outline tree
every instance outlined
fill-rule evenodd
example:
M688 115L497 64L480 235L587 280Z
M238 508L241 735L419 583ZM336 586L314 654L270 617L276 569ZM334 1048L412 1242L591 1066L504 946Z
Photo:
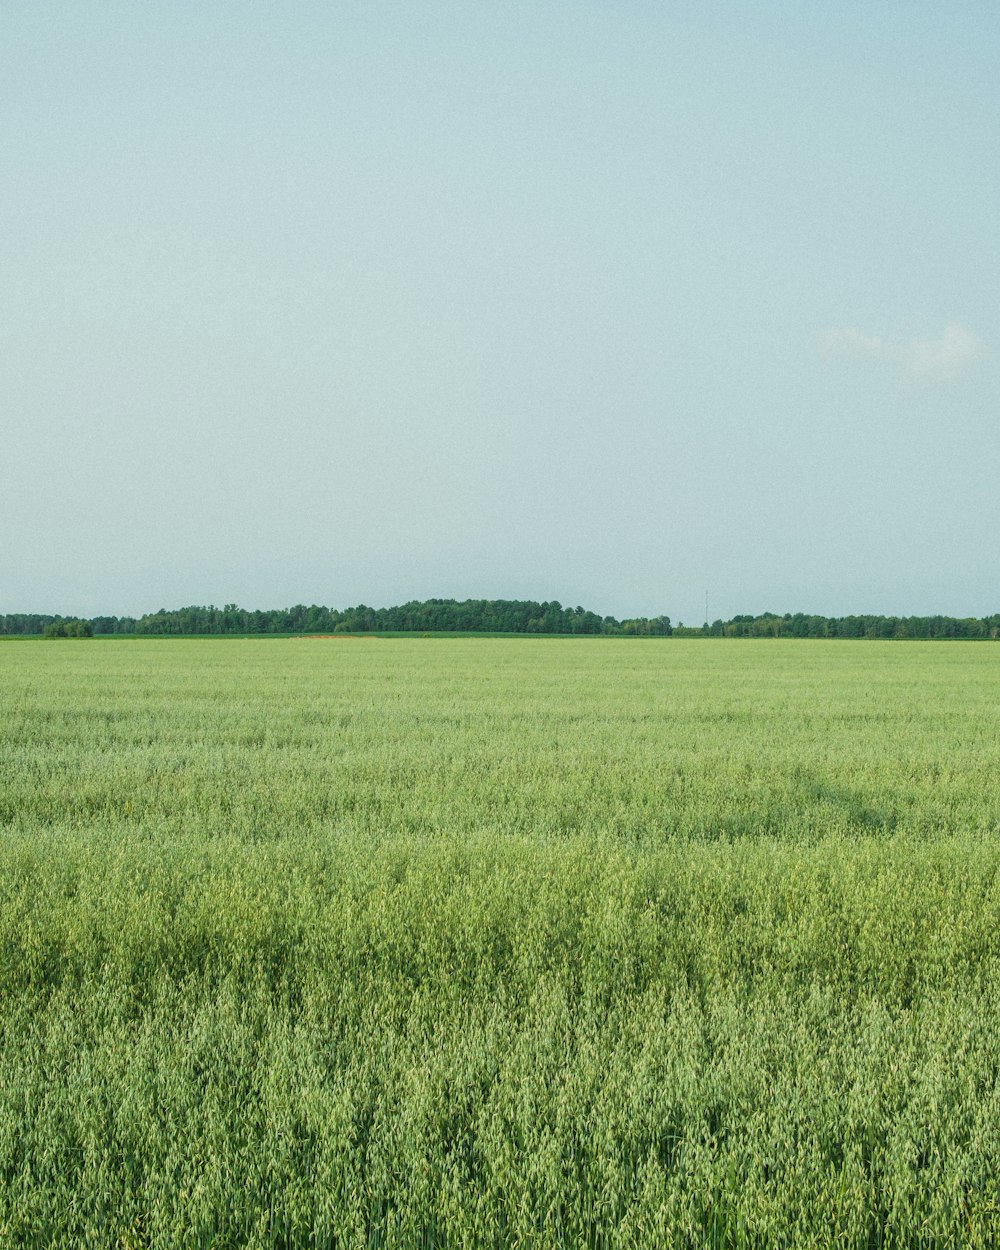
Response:
M89 621L78 619L55 621L45 626L42 637L49 638L80 638L93 636L93 628Z

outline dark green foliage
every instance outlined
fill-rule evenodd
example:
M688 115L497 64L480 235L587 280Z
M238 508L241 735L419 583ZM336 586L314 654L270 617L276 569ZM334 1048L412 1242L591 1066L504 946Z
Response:
M45 625L43 629L43 638L77 638L92 637L94 631L91 622L79 619L64 620L60 619Z
M866 639L996 639L1000 634L1000 614L970 618L863 615L825 617L800 613L743 615L697 627L673 626L669 617L618 619L576 607L564 607L558 602L430 599L387 608L372 608L363 604L341 610L316 605L266 610L246 610L235 604L162 609L139 618L106 616L95 617L88 623L94 634L131 634L153 636L285 634L294 633L487 633L640 636ZM48 630L75 624L60 617L35 614L0 615L0 635L72 636Z
M581 607L565 608L557 602L467 600L463 602L434 599L388 608L372 608L364 604L342 610L313 605L263 611L249 611L230 604L221 609L213 607L192 607L146 615L134 624L136 634L286 633L469 632L543 634L597 634L620 631L619 623L610 618L603 619ZM654 631L647 621L645 632L669 632L669 621L660 622Z

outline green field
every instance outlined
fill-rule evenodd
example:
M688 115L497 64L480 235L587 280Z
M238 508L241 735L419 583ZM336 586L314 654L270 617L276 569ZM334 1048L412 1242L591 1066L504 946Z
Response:
M1000 650L988 644L502 639L36 641L0 647L0 1247L66 1247L992 1247L1000 1243Z

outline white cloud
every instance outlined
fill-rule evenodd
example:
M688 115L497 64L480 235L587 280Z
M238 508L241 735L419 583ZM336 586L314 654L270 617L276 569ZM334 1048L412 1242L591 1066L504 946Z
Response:
M946 326L940 337L933 339L892 340L866 334L853 327L832 329L822 335L820 341L821 350L825 359L876 363L891 366L908 382L919 385L948 385L964 378L981 356L984 349L981 341L963 325L953 323Z
M913 380L932 383L949 383L962 379L982 355L982 344L978 338L962 325L952 324L947 326L941 337L935 340L914 340L908 346L908 371Z

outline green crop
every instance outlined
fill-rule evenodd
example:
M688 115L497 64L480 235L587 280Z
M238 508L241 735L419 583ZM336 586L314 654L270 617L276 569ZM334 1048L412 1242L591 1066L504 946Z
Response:
M1000 649L972 644L471 639L27 642L0 647L0 1247L615 1247L993 1247L1000 1242Z

